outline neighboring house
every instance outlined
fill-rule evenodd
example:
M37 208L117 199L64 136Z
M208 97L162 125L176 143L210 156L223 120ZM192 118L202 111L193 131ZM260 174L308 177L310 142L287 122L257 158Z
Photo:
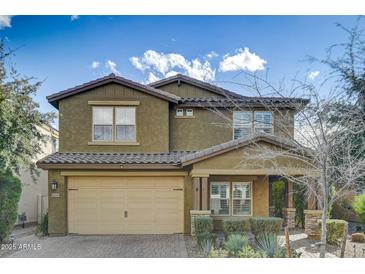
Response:
M243 218L269 215L269 179L279 173L272 166L245 168L240 167L243 154L253 141L282 149L291 149L278 128L278 124L285 127L294 135L294 115L297 108L309 102L303 99L246 97L207 83L182 75L178 75L147 85L140 84L111 74L105 77L47 96L48 101L59 110L60 147L58 153L52 154L38 162L38 166L49 171L49 231L51 235L72 233L85 234L135 234L190 233L191 214L210 214L218 226L223 218ZM268 111L262 103L279 104L287 119L279 119L280 115ZM283 164L292 175L301 175L303 171L284 159ZM233 122L233 129L230 121L214 112L213 108L220 108ZM292 197L288 197L287 207L293 208Z
M39 176L36 182L34 182L29 171L21 168L20 173L20 177L22 185L22 191L18 207L18 214L25 213L26 217L26 223L40 223L42 215L46 214L48 207L48 172L39 168ZM50 154L55 153L58 149L58 131L45 125L41 126L43 127L38 127L38 131L45 136L45 142L42 146L42 154L37 155L37 159L41 159ZM22 224L18 217L16 224Z

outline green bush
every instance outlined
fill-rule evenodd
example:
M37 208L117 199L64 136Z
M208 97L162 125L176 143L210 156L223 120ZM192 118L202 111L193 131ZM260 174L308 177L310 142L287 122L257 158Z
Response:
M283 180L279 180L272 183L272 197L274 208L274 216L279 217L283 217L283 209L285 206L285 194L286 196L285 189L285 183Z
M205 216L196 216L194 220L195 233L196 235L204 233L212 233L213 231L213 221L211 217Z
M48 235L48 211L43 217L40 224L38 228L39 232L43 235Z
M248 245L248 238L245 236L237 234L234 234L230 235L224 244L225 249L228 251L228 255L233 257L237 257L238 253L246 246Z
M3 242L9 235L16 221L17 217L18 202L19 202L21 191L21 184L20 179L12 175L10 171L5 172L0 170L0 242Z
M352 206L354 210L359 217L362 222L365 223L365 192L364 194L355 196L354 200L352 204Z
M257 246L260 251L265 253L266 256L270 258L284 258L286 255L285 250L279 244L277 239L277 235L274 233L262 233L261 235L260 233L256 239Z
M206 233L201 233L196 235L197 243L199 248L200 248L206 258L211 252L211 251L214 247L214 245L216 237L214 233L208 232L204 232Z
M340 245L343 239L344 239L345 229L346 228L348 224L347 222L343 220L333 219L329 219L326 226L327 230L327 243L329 244L336 245ZM320 229L322 226L322 222L320 219L319 224Z
M304 211L307 207L306 188L306 186L301 184L293 184L293 189L294 191L293 196L294 206L296 210L295 217L295 224L301 228L304 228L305 222L305 216Z
M225 249L221 249L221 248L219 249L213 249L209 255L210 258L226 258L228 257L228 253Z
M239 250L238 257L241 258L265 258L265 254L264 253L259 251L255 251L251 246L245 246L240 252Z
M254 217L250 218L250 223L251 231L256 237L262 234L273 234L278 235L282 227L283 220L282 218L274 217Z
M229 235L234 234L244 234L246 222L245 220L232 219L230 220L223 220L223 227L225 239L228 239Z

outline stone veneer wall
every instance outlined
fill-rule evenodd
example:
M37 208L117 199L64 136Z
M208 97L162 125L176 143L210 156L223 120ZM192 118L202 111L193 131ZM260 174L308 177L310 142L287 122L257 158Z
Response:
M194 236L195 234L195 222L194 222L196 217L201 216L206 216L210 217L210 211L208 210L192 210L190 211L191 219L191 235Z
M295 219L296 209L294 208L285 208L283 209L284 217L284 221L285 225L289 228L295 228Z
M315 240L319 240L321 235L320 234L320 228L318 222L321 219L322 215L322 211L320 210L304 210L305 216L305 232L307 235L309 239Z

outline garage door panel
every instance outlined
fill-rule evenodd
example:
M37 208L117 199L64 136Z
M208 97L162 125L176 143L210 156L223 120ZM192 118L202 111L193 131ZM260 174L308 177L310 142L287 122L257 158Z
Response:
M175 190L183 188L183 177L104 177L73 177L68 180L69 183L68 188L78 189L79 190L69 191L68 199L69 219L69 232L83 234L146 234L179 233L183 233L183 191ZM127 216L124 215L127 210Z

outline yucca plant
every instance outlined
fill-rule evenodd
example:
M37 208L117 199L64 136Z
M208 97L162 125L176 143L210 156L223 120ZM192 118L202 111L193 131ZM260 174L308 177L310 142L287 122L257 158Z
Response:
M248 245L248 239L246 236L238 234L233 234L229 236L227 241L224 244L225 249L228 251L228 255L230 256L237 257L239 252L246 246Z
M285 257L285 252L283 255L283 249L279 243L277 237L277 235L273 233L264 233L257 236L256 239L257 246L259 250L265 253L267 257L271 258L280 257Z

